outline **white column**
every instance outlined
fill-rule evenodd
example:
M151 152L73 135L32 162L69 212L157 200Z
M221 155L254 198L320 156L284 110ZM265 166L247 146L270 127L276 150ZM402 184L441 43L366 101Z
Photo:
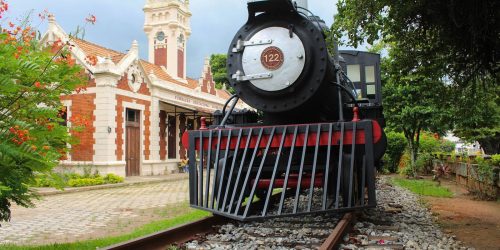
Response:
M167 48L167 70L168 74L174 78L178 78L177 74L178 64L178 47L177 45L178 33L175 29L167 32L168 37Z
M100 165L103 164L111 164L116 163L116 126L116 119L117 115L116 108L117 103L116 98L116 89L113 84L118 81L117 77L108 75L96 75L96 97L94 102L96 106L95 113L94 111L95 118L94 125L95 129L94 136L95 141L94 146L94 162Z
M158 98L156 97L152 97L151 108L151 114L150 119L151 123L150 128L150 160L155 161L159 161L160 159L160 148L159 144L160 140L160 135L159 137L160 129L159 124L160 120L159 116L160 110L160 103Z

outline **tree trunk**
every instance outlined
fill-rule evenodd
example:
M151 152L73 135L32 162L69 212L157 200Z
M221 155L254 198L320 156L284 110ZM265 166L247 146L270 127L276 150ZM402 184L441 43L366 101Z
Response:
M410 154L410 165L411 173L412 177L416 177L416 170L417 170L416 166L418 147L417 149L413 139L408 139L409 148Z
M498 136L485 138L483 139L478 139L478 141L481 146L486 154L491 155L496 154L500 154L500 135Z

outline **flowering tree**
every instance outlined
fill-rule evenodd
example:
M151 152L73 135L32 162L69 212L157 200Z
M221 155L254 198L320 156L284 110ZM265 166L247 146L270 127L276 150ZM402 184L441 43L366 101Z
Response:
M69 47L59 41L50 46L43 46L36 40L36 31L25 22L17 25L2 18L0 22L0 82L0 221L7 221L11 218L10 207L12 203L24 206L31 206L36 194L31 191L29 187L36 173L48 173L67 153L68 145L76 142L67 129L64 119L64 109L60 100L61 95L70 94L85 87L86 77L83 69L77 65L68 50ZM73 129L77 130L82 128L85 124L85 118L79 117L73 117ZM4 0L0 0L0 19L9 6Z

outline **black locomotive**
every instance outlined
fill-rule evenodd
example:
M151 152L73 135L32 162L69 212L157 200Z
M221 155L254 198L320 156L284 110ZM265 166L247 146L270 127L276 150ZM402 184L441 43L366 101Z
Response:
M356 51L329 51L325 39L323 21L289 0L269 0L265 1L249 1L248 6L249 17L247 22L236 34L229 48L227 66L231 86L236 90L236 94L228 101L223 111L216 114L215 126L185 133L183 143L188 149L190 180L190 206L235 219L244 220L267 217L286 216L308 213L361 209L375 206L375 169L385 151L386 143L380 93L379 55ZM239 99L256 109L259 115L252 111L234 110ZM258 206L253 203L258 198L262 205Z

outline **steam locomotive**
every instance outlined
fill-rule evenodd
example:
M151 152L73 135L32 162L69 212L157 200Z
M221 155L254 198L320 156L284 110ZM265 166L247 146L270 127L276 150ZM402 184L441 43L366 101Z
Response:
M185 132L182 143L188 148L189 166L190 206L241 221L263 218L304 214L362 209L376 205L375 188L375 170L385 150L384 118L382 113L379 55L365 52L329 50L325 40L325 23L302 6L291 0L248 1L248 20L236 34L230 45L227 62L228 78L236 93L228 101L222 111L215 114L215 126ZM240 99L258 111L235 110L235 105Z

